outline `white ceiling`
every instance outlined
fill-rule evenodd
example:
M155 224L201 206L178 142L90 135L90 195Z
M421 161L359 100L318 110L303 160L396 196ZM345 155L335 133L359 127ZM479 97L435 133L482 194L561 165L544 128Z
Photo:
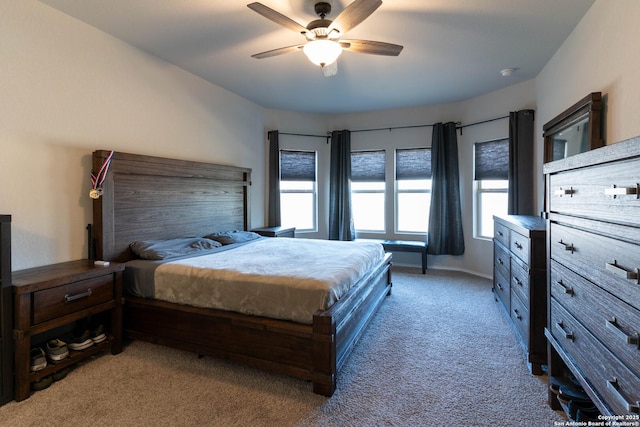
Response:
M355 112L456 102L494 91L519 82L535 78L591 6L595 0L387 0L366 20L346 34L345 38L374 40L403 45L404 49L397 58L344 52L338 61L338 75L324 78L319 67L312 65L301 51L264 59L251 58L252 54L305 42L304 37L265 18L247 7L248 0L40 0L53 7L264 107L296 111L327 113ZM313 10L316 0L261 0L263 4L305 26L317 17ZM334 6L329 19L335 18L353 0L325 0ZM503 77L499 71L505 68L518 68L511 77Z

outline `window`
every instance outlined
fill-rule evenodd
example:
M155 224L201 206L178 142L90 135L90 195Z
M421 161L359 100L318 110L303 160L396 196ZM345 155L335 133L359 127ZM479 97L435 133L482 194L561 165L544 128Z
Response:
M411 149L396 149L395 168L396 178L395 183L396 205L396 212L395 231L401 233L424 233L428 232L428 226L431 196L431 150L427 148L415 148Z
M356 230L363 231L384 232L385 228L385 150L374 150L372 151L359 151L351 153L351 180L352 202L352 213Z
M297 231L316 231L317 227L316 152L280 150L280 181L281 221L283 227L295 227Z
M498 139L474 144L474 175L475 183L474 236L482 238L492 238L494 233L493 226L493 215L503 215L508 213L508 182L509 160L509 139Z

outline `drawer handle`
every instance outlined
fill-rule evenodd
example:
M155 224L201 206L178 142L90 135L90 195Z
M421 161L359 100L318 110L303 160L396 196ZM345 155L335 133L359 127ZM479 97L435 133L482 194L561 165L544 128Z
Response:
M629 195L636 195L636 199L640 197L640 184L636 184L636 187L618 187L614 185L610 188L605 189L604 192L605 195L614 197L618 196Z
M504 235L501 231L497 230L499 231L496 231L497 235L501 237L505 236Z
M612 263L606 263L606 270L610 271L615 275L624 279L631 280L638 280L638 270L634 271L628 271L618 265L615 259Z
M562 280L558 280L560 281L557 281L557 284L563 288L564 292L564 293L569 295L574 296L574 289L571 287L564 284Z
M84 298L91 296L92 292L90 288L85 292L73 295L65 294L64 299L65 303L68 303L72 301Z
M558 242L557 243L563 246L565 250L570 251L571 251L572 255L575 250L575 249L574 245L570 243L566 243L561 240Z
M611 380L607 381L607 389L621 402L628 412L637 414L640 413L640 401L636 401L635 403L630 403L624 395L619 386L618 381L616 377Z
M574 191L572 187L571 187L567 189L559 188L559 189L554 191L554 195L561 197L564 195L570 195L574 194Z
M497 282L496 285L500 291L503 291L504 289L502 285L501 286L500 282Z
M557 322L556 325L556 327L560 329L565 338L569 339L572 341L574 341L575 337L573 332L567 332L564 328L563 322Z
M500 265L504 265L504 263L501 258L497 258L497 260Z
M518 277L514 276L513 275L514 280L516 283L518 285L522 287L523 287L523 283Z
M522 317L519 313L517 309L513 309L513 311L515 314L517 319L520 320L522 319Z
M523 249L523 245L516 241L515 243L514 241L514 245L517 249L521 250Z
M616 333L616 335L624 340L627 344L634 345L638 345L640 341L637 333L634 337L634 335L627 335L621 328L615 317L611 320L607 320L606 327Z

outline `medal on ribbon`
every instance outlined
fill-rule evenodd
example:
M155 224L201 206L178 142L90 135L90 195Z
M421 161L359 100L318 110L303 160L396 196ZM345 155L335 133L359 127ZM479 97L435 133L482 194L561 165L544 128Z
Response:
M103 194L103 190L102 185L106 178L108 169L112 158L114 153L112 150L105 160L104 160L98 173L94 174L92 170L91 179L92 187L89 193L90 198L94 199L98 199Z

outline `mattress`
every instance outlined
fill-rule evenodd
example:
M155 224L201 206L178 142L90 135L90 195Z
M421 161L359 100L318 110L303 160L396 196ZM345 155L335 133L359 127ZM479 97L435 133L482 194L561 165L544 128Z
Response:
M130 294L146 298L153 298L174 303L232 311L241 313L311 324L315 311L327 309L337 301L384 257L383 245L373 242L351 242L277 237L279 238L263 238L239 244L229 245L209 251L203 255L166 261L150 261L136 260L128 262L125 271L125 289Z

